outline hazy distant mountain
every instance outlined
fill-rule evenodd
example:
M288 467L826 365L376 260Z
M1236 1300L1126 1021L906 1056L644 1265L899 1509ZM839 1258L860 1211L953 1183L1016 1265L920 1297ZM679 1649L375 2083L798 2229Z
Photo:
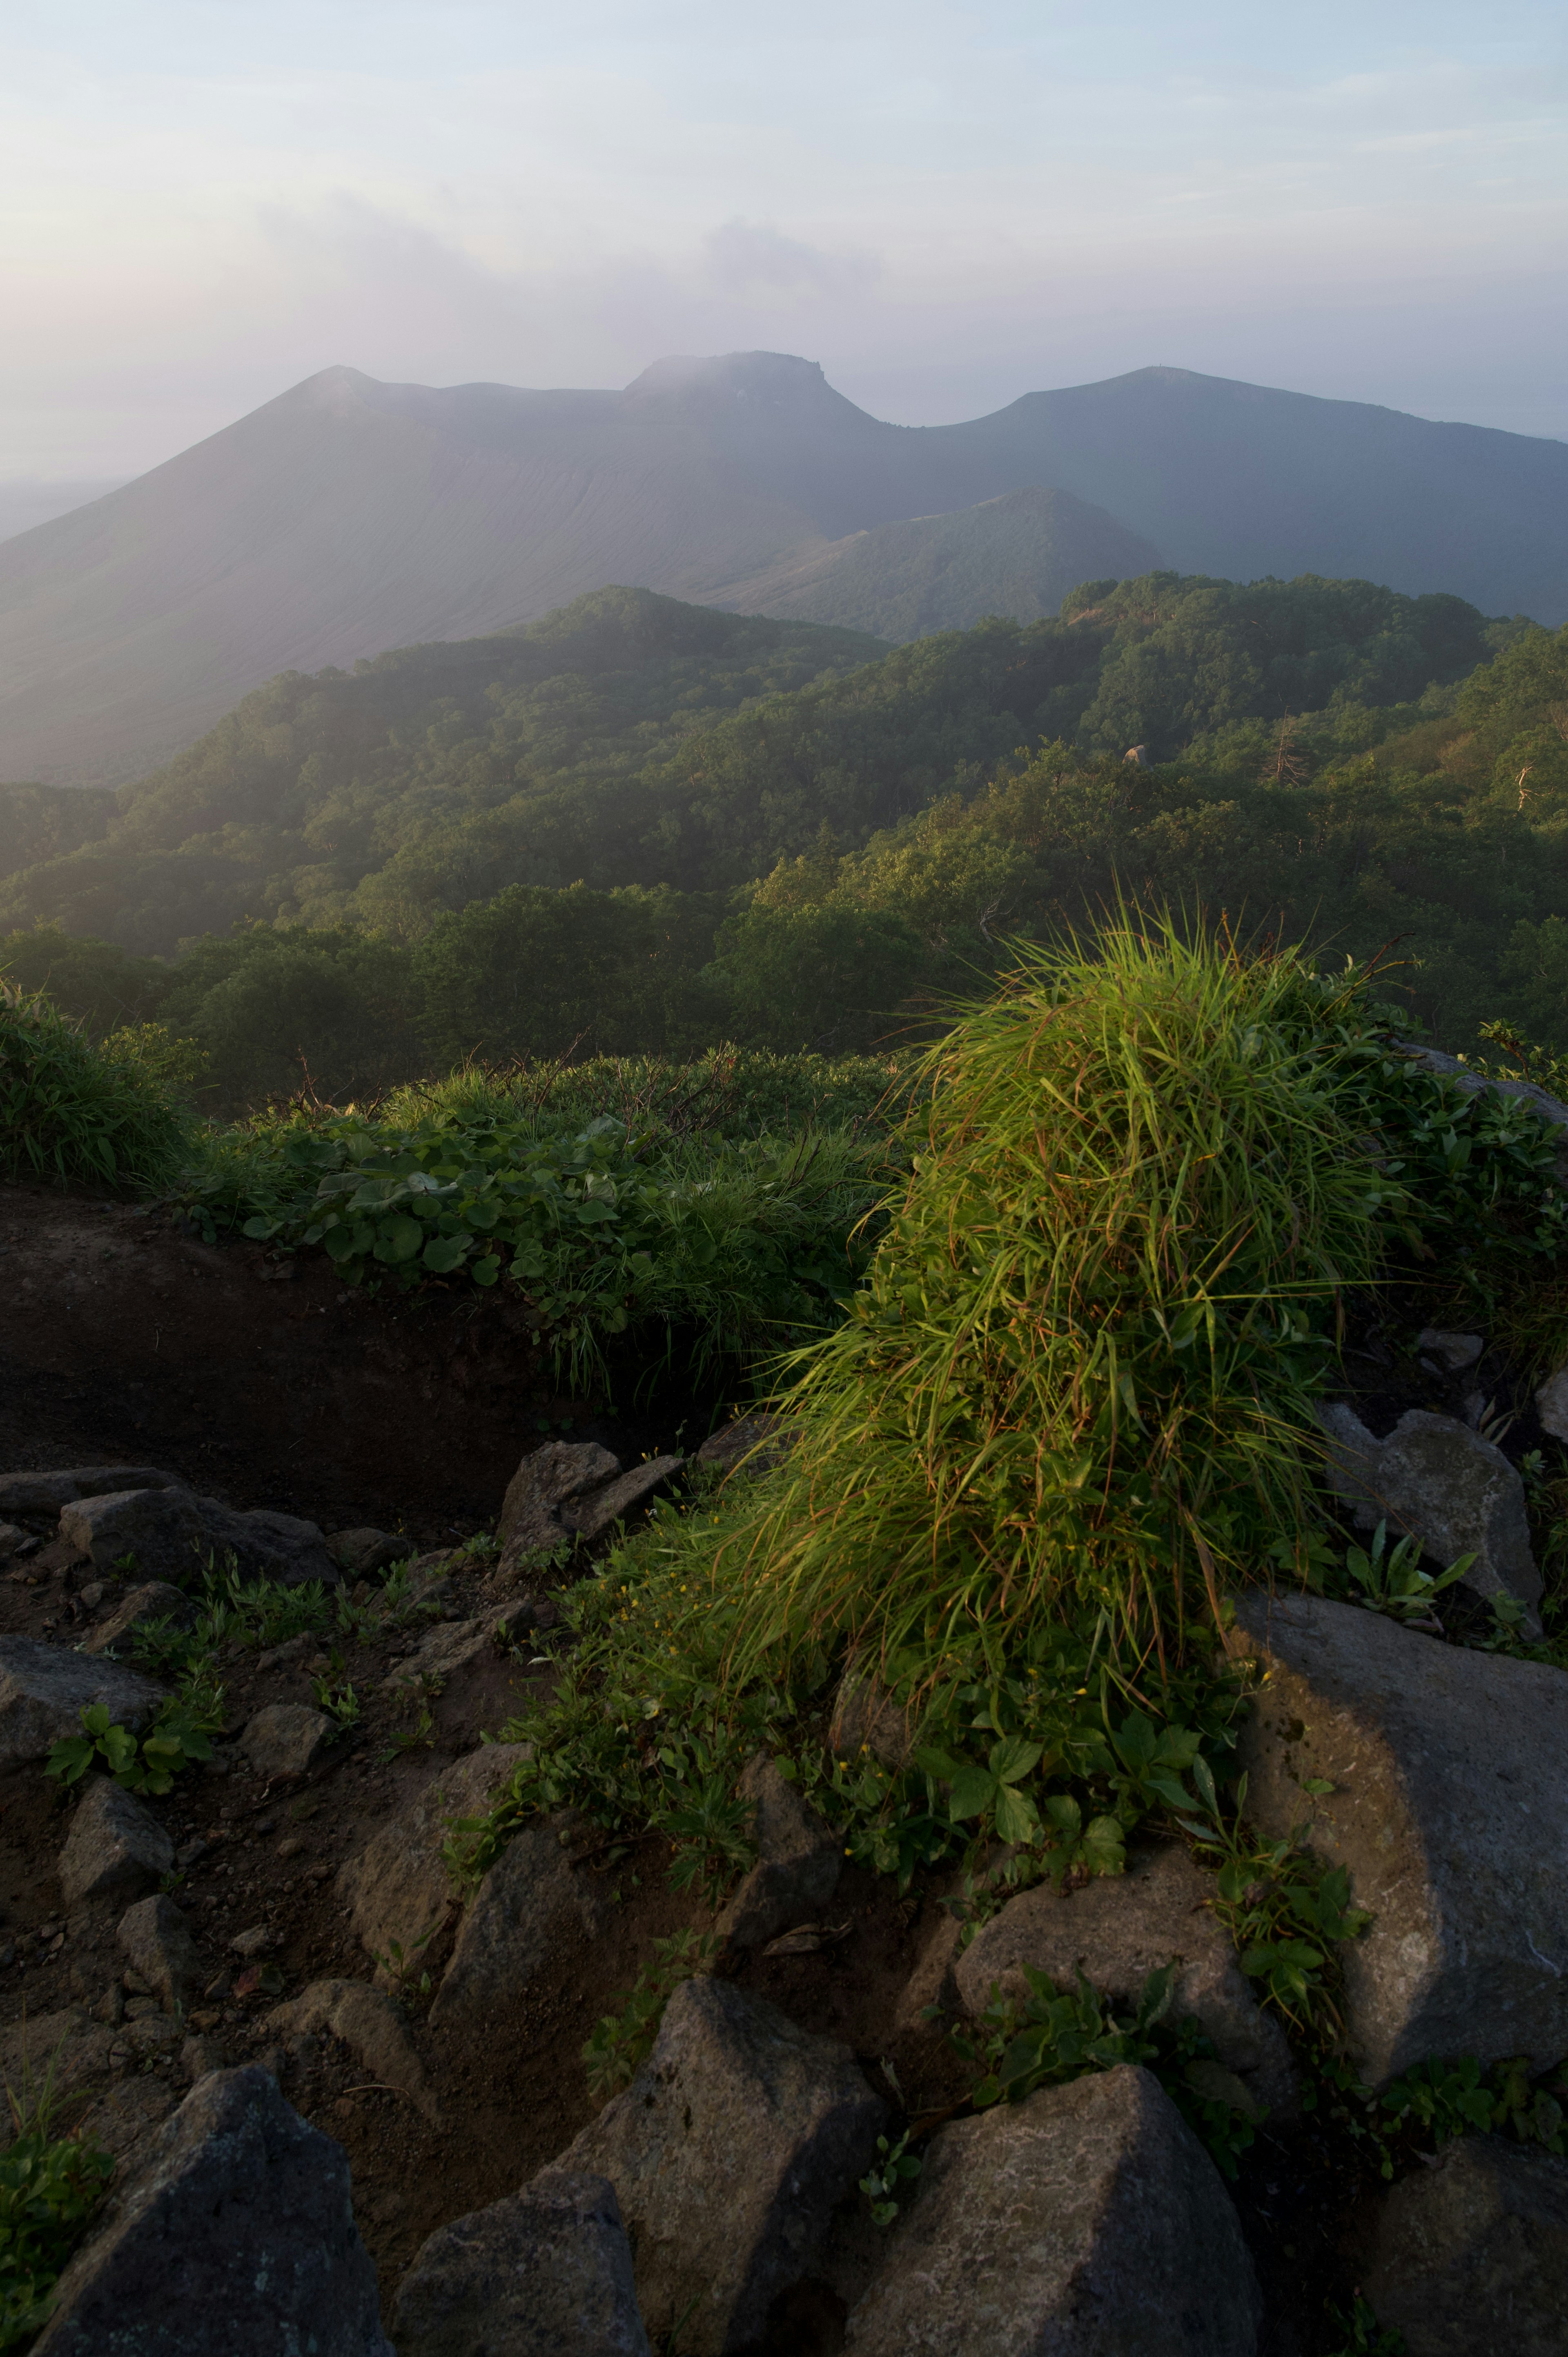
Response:
M902 643L943 629L970 627L990 614L1028 622L1056 614L1067 591L1092 577L1133 577L1159 566L1160 554L1106 511L1059 490L1029 487L955 512L883 524L836 541L810 545L751 578L710 593L707 602L739 612L841 625Z
M0 542L64 515L119 488L124 477L112 479L44 481L21 479L0 481Z
M955 426L908 429L876 421L835 393L815 364L779 354L658 362L622 393L386 386L345 367L327 371L132 484L0 546L0 777L106 781L133 776L194 738L250 687L282 669L346 664L392 644L477 635L533 618L612 580L700 600L726 598L769 569L898 520L950 515L1030 486L1053 488L1103 508L1177 566L1240 578L1312 572L1457 593L1489 611L1522 608L1549 622L1568 615L1568 446L1160 369L1068 391L1030 394L992 416ZM1144 565L1143 556L1093 564L1096 575Z

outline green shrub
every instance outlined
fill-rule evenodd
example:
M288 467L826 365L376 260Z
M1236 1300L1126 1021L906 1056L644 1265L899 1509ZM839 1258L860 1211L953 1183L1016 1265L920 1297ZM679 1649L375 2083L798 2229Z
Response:
M16 2349L30 2341L48 2318L57 2280L100 2206L115 2169L112 2155L88 2141L50 2137L54 2067L51 2061L41 2092L35 2100L25 2071L21 2097L6 2087L15 2133L0 2159L0 2350Z
M129 1192L154 1193L173 1188L194 1149L193 1125L171 1092L166 1073L179 1043L164 1046L138 1032L96 1046L45 996L26 997L13 986L0 981L0 1173L15 1180L32 1177L66 1184L93 1184Z

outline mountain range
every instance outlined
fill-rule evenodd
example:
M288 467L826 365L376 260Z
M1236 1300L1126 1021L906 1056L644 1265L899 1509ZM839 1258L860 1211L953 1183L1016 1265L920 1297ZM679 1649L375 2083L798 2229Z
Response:
M876 420L833 390L818 365L786 354L659 361L622 392L392 385L332 367L110 495L0 544L0 778L107 784L136 776L188 744L252 687L281 671L347 666L393 645L473 637L521 625L609 582L655 588L696 602L913 638L995 610L1032 619L1084 577L1122 578L1164 565L1237 579L1309 573L1365 578L1411 592L1451 590L1488 612L1522 610L1547 623L1568 617L1568 445L1155 367L1094 385L1028 394L993 415L950 426L908 428Z

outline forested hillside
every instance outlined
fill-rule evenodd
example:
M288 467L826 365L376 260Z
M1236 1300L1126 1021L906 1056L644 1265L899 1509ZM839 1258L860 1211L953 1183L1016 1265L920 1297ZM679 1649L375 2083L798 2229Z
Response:
M1012 936L1092 920L1115 897L1227 913L1239 927L1310 936L1332 958L1389 949L1412 1012L1447 1047L1473 1048L1478 1023L1499 1015L1568 1047L1568 633L1489 622L1454 598L1403 599L1360 583L1230 585L1158 576L1075 592L1055 621L948 634L833 676L865 642L690 609L639 593L606 593L528 634L524 660L538 666L566 648L581 666L495 684L504 642L412 651L349 677L275 682L169 770L121 795L110 834L9 878L5 956L16 981L48 987L98 1029L151 1021L197 1043L213 1103L299 1088L361 1091L460 1059L695 1049L726 1038L762 1047L851 1049L918 1031L933 999L976 986ZM171 964L144 952L196 933L221 895L260 921L207 932Z

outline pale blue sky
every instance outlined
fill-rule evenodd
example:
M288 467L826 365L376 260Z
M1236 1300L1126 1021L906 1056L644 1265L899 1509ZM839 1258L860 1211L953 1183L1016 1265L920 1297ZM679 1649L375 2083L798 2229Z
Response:
M981 414L1026 391L1162 362L1568 438L1568 15L1560 5L1257 6L937 5L937 0L801 0L764 16L731 4L501 0L6 1L0 37L0 477L123 474L156 462L330 361L426 382L620 384L661 353L768 347L819 358L838 387L883 416L922 423Z

